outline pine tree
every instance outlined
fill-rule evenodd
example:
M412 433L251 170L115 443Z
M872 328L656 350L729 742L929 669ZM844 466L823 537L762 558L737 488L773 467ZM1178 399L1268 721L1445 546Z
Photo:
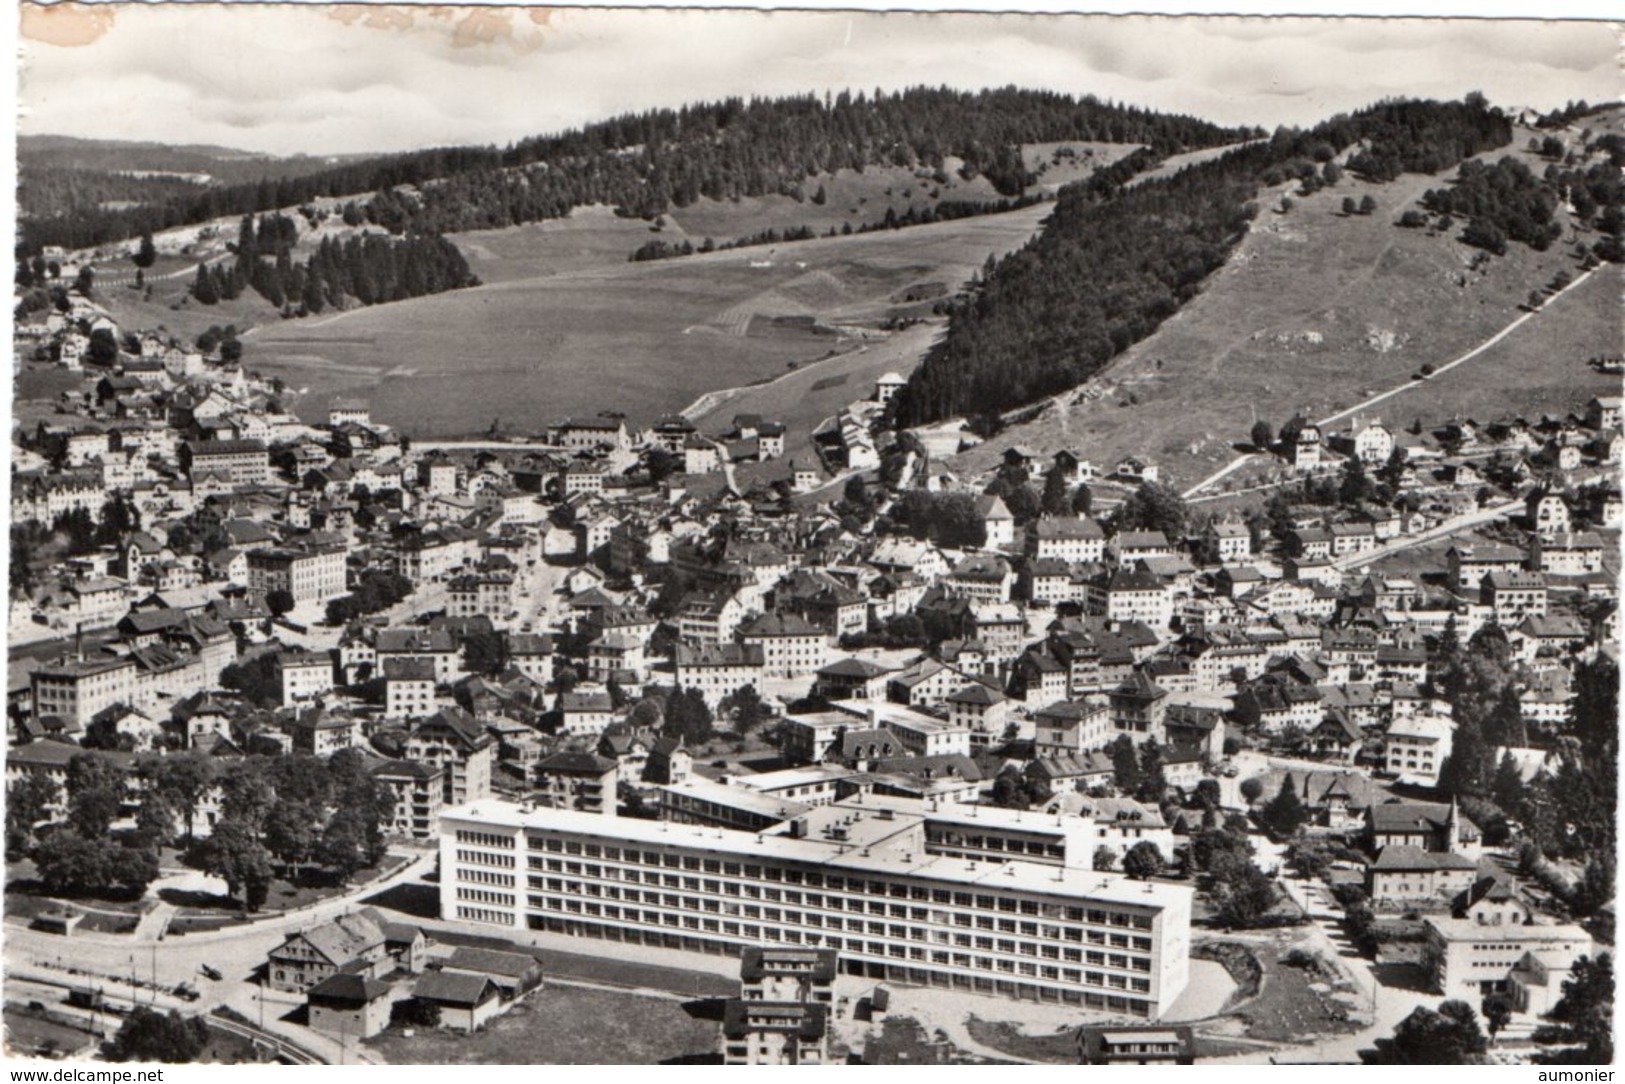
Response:
M211 305L218 303L220 299L211 270L207 264L200 264L191 291L192 295L200 304Z

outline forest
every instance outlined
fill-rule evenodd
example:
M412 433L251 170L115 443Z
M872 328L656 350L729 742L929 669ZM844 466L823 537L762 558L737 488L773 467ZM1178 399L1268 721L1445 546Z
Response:
M1019 153L1023 143L1072 140L1146 144L1162 155L1234 142L1260 133L1083 97L1014 88L969 92L921 87L897 93L813 95L747 101L740 98L626 115L557 135L530 138L509 146L444 148L348 163L301 176L204 189L138 207L27 217L22 224L21 252L28 255L51 243L75 250L220 217L262 213L315 200L406 187L415 191L391 229L426 234L499 227L564 216L573 207L601 202L634 216L652 216L706 197L719 201L775 193L800 196L805 180L821 172L889 165L944 170L949 157L961 158L963 176L985 175L1003 196L1018 197L1031 180Z
M1621 260L1621 238L1625 233L1625 185L1621 182L1620 167L1625 160L1625 139L1611 133L1583 146L1578 154L1555 135L1533 143L1530 149L1551 160L1540 175L1523 162L1509 156L1491 165L1477 161L1463 162L1449 187L1427 191L1421 204L1443 220L1466 219L1463 242L1503 255L1509 242L1518 242L1543 251L1562 237L1563 231L1556 209L1567 201L1577 222L1600 233L1589 249L1595 260ZM1599 152L1606 158L1586 165L1586 159Z
M325 238L305 262L295 263L291 254L298 235L294 221L282 215L263 215L257 221L246 215L241 223L234 261L200 265L191 289L194 297L204 305L239 296L245 288L252 288L272 304L290 314L314 314L353 301L365 305L380 304L478 284L461 253L453 244L440 237L389 238L375 234L354 235L345 239Z
M951 308L948 333L932 347L895 402L895 420L905 426L930 423L960 414L990 415L1075 387L1179 310L1226 259L1256 213L1260 185L1310 173L1321 176L1340 148L1363 147L1349 159L1348 170L1377 180L1408 172L1433 172L1512 141L1512 123L1475 93L1462 102L1391 101L1302 130L1288 129L1167 177L1135 181L1130 170L1146 166L1144 159L1063 188L1046 229L1025 246L988 267L981 279Z

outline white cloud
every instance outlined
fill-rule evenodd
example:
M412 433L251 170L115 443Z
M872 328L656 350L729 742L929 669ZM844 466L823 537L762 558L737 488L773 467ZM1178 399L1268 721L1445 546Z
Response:
M1547 107L1574 98L1605 99L1618 96L1617 30L1604 23L1099 17L569 9L547 11L391 8L373 11L300 8L294 5L121 5L105 35L85 47L26 43L20 131L175 142L206 142L279 153L343 153L459 143L501 143L630 110L723 96L938 84L970 88L1017 83L1202 115L1224 123L1301 124L1396 93L1454 97L1477 88L1499 103Z

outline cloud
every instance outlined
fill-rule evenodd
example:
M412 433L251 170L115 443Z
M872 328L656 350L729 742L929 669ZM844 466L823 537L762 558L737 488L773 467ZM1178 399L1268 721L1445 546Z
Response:
M973 14L487 8L345 5L131 5L96 11L96 21L25 10L20 130L109 138L215 143L274 153L351 153L459 143L502 143L623 112L710 98L943 83L968 88L1016 83L1202 115L1223 123L1302 124L1394 94L1456 96L1476 88L1501 104L1549 106L1576 98L1616 97L1618 37L1603 23L1416 20L1028 16Z

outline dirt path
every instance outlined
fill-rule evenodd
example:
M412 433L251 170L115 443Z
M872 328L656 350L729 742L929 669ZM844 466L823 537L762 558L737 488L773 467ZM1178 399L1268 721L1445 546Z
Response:
M1495 346L1528 321L1546 312L1562 298L1577 288L1595 273L1595 269L1581 273L1567 286L1552 296L1542 308L1525 313L1512 321L1486 340L1450 361L1436 367L1427 379L1439 376L1475 358ZM1378 403L1421 385L1424 381L1408 379L1372 396L1353 406L1317 420L1314 424L1323 428L1339 420L1359 413ZM1245 453L1181 494L1188 500L1243 466L1264 457L1261 453Z

